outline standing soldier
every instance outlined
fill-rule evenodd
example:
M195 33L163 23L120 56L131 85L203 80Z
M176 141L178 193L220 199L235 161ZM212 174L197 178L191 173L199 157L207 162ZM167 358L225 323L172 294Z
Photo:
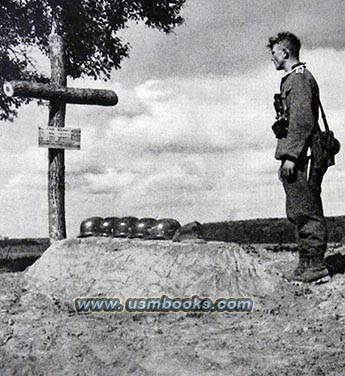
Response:
M277 113L277 120L272 127L277 139L275 158L281 161L281 166L279 170L279 177L282 182L286 195L286 210L288 219L296 226L298 236L299 256L299 262L297 267L291 274L285 277L290 281L309 282L329 280L329 274L323 259L327 246L327 229L321 199L321 182L326 169L320 168L313 163L312 137L318 128L319 98L319 91L317 82L304 63L299 61L300 40L290 32L283 32L269 39L268 47L271 51L272 57L276 70L284 70L287 74L281 79L280 93L275 95L275 106Z

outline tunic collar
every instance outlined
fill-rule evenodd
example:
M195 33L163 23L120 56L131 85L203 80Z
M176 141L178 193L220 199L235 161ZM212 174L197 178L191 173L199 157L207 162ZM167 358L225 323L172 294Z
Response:
M300 67L306 68L306 63L304 62L300 62L292 66L291 70L284 75L283 78L284 78L290 74L295 71Z
M306 63L302 62L298 63L292 66L292 69L283 76L281 80L281 85L282 85L291 73L299 69L305 69L306 67Z

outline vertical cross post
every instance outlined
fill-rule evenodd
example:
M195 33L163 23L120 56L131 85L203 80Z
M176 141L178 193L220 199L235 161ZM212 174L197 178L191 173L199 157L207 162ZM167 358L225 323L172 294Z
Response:
M50 241L60 240L66 238L65 207L65 154L63 149L48 149L48 189L49 233ZM63 39L56 33L54 25L49 39L51 71L51 83L64 87L66 87L67 82L65 68ZM65 127L66 102L60 100L50 100L49 126L56 127Z

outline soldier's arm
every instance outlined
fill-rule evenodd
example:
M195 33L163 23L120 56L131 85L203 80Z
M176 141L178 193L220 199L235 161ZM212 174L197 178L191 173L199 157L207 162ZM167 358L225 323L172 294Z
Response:
M289 106L289 126L283 155L287 160L296 161L304 148L313 129L314 125L314 117L312 108L313 94L311 84L307 77L303 74L296 73L291 84L291 89L288 94Z

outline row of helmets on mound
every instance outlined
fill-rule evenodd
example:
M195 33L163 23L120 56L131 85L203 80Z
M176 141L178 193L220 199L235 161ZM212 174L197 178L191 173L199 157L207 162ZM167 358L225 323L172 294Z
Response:
M100 218L102 217L92 217L82 221L80 228L80 233L78 237L83 237L98 236L131 238L154 239L159 239L168 240L172 239L175 233L181 226L177 220L170 218L157 219L151 218L138 218L130 216L121 218L115 217Z

